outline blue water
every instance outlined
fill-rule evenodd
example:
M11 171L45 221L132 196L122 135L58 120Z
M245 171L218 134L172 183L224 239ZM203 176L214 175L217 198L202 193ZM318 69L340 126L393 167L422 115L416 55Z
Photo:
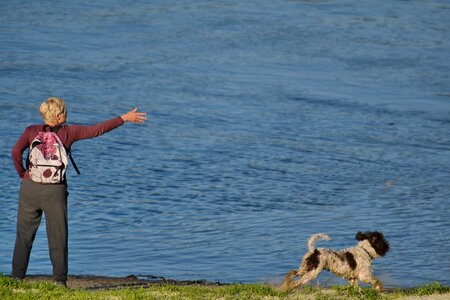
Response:
M18 180L10 158L10 150L26 126L40 122L37 106L49 96L63 97L69 105L68 124L93 124L124 113L135 106L149 113L150 121L143 125L128 124L104 136L75 144L72 150L83 175L69 171L70 273L114 276L155 275L178 279L202 279L225 282L279 282L286 271L297 266L306 248L307 239L312 233L327 232L333 239L317 246L338 249L355 245L354 234L360 230L381 230L391 243L391 253L374 262L374 271L387 287L412 286L436 281L450 285L450 17L449 1L139 1L46 1L26 2L13 0L0 2L0 162L1 217L0 222L0 273L8 274L15 235ZM43 223L34 244L29 274L52 274ZM317 284L332 284L340 280L322 273Z

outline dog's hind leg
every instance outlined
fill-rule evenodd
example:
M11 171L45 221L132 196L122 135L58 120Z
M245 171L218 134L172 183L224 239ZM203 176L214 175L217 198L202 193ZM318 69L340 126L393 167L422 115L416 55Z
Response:
M291 290L290 287L292 280L294 277L298 276L298 272L295 270L291 269L285 277L283 282L280 288L285 291L289 291Z
M349 279L348 281L350 285L354 287L358 287L358 283L357 279Z
M320 273L323 269L321 268L317 268L303 274L301 278L297 280L290 284L289 289L285 291L290 291L295 289L301 286L306 284L310 281L316 278Z
M352 286L354 288L355 288L361 291L361 287L359 286L358 281L357 279L349 279L348 281L351 287Z

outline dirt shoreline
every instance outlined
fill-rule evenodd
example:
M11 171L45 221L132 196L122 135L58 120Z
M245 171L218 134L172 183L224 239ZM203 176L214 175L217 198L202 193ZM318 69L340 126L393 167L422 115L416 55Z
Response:
M136 288L154 285L162 285L166 284L179 285L191 285L214 286L226 285L226 283L214 282L210 282L206 280L181 280L167 279L161 276L143 275L131 275L124 277L113 277L89 275L68 275L67 285L69 288L93 290L100 289L116 289L132 287L136 287ZM23 280L31 282L53 281L52 276L46 275L29 275Z

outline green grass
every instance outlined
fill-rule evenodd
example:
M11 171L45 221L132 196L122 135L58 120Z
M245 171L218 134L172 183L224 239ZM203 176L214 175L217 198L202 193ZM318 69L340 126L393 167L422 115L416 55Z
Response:
M438 283L431 283L433 284L428 284L418 287L408 289L400 290L399 292L405 295L425 296L435 294L445 294L450 293L450 287L448 286L444 286Z
M128 288L105 290L65 289L57 286L51 282L39 282L17 281L5 276L0 276L0 299L87 299L106 299L110 300L129 299L244 299L314 299L322 300L341 299L401 299L408 296L421 296L448 293L450 299L450 287L436 283L409 289L396 290L389 293L379 293L370 288L336 287L326 289L308 286L289 294L280 291L265 284L234 284L218 286L191 285L187 286L173 285L154 285L143 288Z
M14 280L4 276L0 278L0 299L104 299L220 299L260 299L265 298L276 299L283 298L285 294L272 288L268 285L256 284L236 284L210 287L212 286L192 285L188 286L168 285L154 285L143 288L126 288L115 290L97 290L65 289L57 286L51 282L41 282L37 283Z

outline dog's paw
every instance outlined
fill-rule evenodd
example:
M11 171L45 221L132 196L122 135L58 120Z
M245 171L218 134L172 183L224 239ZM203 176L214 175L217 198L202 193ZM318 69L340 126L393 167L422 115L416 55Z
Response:
M379 292L383 291L383 287L381 283L379 282L375 283L374 286L375 290Z

